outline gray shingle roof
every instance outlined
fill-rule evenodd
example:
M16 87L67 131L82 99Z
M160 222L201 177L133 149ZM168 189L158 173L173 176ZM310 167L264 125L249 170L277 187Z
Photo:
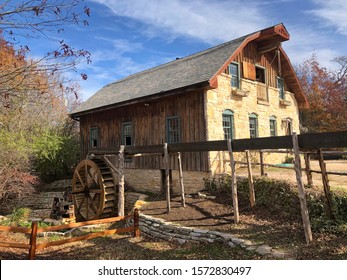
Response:
M209 81L217 72L221 67L240 46L249 35L247 35L236 39L192 55L152 68L135 74L107 85L101 89L79 106L71 113L72 117L77 116L86 112L128 101L160 93L165 94L165 92Z

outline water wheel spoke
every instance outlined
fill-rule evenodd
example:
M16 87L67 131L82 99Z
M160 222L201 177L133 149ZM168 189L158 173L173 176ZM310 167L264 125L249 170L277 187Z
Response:
M98 209L96 205L95 204L95 200L94 202L95 195L93 199L90 195L89 193L89 196L90 200L89 198L91 208L93 208L94 213L97 214L98 213Z
M83 196L82 200L79 205L77 209L77 212L80 213L82 207L85 200L85 196Z
M91 193L100 194L102 193L102 190L100 189L89 189L90 194Z
M81 177L78 171L79 170L75 170L75 172L74 172L81 184L82 184L83 188L85 188L85 186L84 182Z

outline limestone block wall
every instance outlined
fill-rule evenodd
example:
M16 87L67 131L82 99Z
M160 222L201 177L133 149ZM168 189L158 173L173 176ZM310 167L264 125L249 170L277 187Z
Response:
M290 119L292 123L293 132L299 132L299 112L297 103L293 94L289 92L285 92L285 100L291 104L283 107L280 103L278 88L268 87L268 102L258 100L257 95L257 82L245 79L242 79L241 84L242 91L248 92L248 95L243 97L234 95L230 84L230 75L226 74L221 74L218 79L218 88L205 91L206 106L205 104L207 131L207 136L209 141L214 140L223 140L224 138L222 119L223 112L228 109L232 111L234 115L234 139L250 138L249 121L249 114L256 113L258 120L258 137L270 137L270 117L275 116L277 125L277 136L286 135L286 120ZM210 152L210 164L212 173L224 173L226 167L225 160L229 158L228 153L224 152ZM282 163L287 155L279 154L266 155L266 161L269 163Z
M165 191L162 188L162 179L160 170L148 169L125 169L124 173L125 175L125 181L136 191L146 191L154 193L160 193ZM196 193L204 188L204 178L209 178L209 174L206 172L183 171L183 176L185 191L186 194L192 193ZM172 174L171 189L173 194L181 194L181 189L179 179L179 174L178 170L172 170Z

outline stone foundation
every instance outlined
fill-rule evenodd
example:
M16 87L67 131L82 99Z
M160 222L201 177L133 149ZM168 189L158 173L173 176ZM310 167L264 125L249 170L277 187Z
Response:
M125 169L124 173L125 175L125 181L130 185L132 189L136 191L156 193L165 193L162 183L163 179L162 180L161 170L147 169ZM183 171L183 178L185 190L185 194L195 193L203 189L204 189L204 178L209 178L209 174L205 172ZM179 174L178 170L172 170L171 190L173 194L181 194L181 189L179 179Z

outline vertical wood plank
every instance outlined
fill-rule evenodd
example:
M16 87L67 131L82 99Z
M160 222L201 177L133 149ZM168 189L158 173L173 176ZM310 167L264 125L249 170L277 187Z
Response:
M37 235L37 231L38 227L37 222L32 222L32 228L30 238L29 258L29 260L33 260L35 259L36 243Z
M169 164L169 157L167 143L164 143L164 147L163 145L164 151L164 159L165 177L165 184L166 196L167 208L167 212L168 214L171 210L171 206L170 191L170 186L169 169L170 169Z
M124 173L124 145L121 145L120 148L118 157L119 163L119 174L118 179L119 177L118 183L119 187L118 194L119 195L118 200L118 216L124 216Z
M178 156L178 160L179 172L179 176L181 191L181 202L183 207L185 207L186 206L185 201L185 191L183 179L183 174L182 165L181 154L179 151Z
M255 205L255 195L253 179L251 164L250 150L246 150L246 156L247 162L248 174L249 192L250 198L249 196L250 201L250 205L252 209Z
M307 178L308 185L312 186L313 185L313 181L311 169L310 162L310 154L306 152L304 155L305 165L305 170Z
M298 139L297 134L293 131L292 137L294 154L295 158L294 164L296 175L296 179L298 187L300 205L305 235L306 242L309 243L312 241L312 234L307 205L305 192L302 180L301 163L300 155L299 150Z
M234 158L230 139L228 139L227 142L230 159L231 169L231 182L232 198L234 214L234 222L235 224L239 223L239 216L238 201L237 188L236 179L235 162Z
M318 157L321 170L321 173L324 191L325 197L325 206L326 213L329 218L334 219L333 206L332 200L332 196L329 183L328 176L326 168L326 163L325 165L323 154L321 149L318 149Z

